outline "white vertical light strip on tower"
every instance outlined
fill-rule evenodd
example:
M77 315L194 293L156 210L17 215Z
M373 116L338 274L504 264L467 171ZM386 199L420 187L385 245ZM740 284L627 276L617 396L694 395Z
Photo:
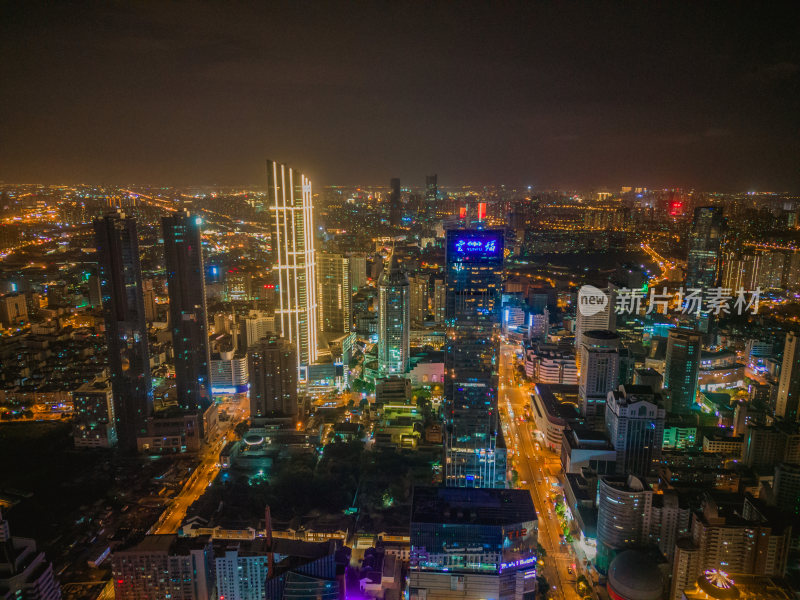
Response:
M284 300L284 295L285 287L283 281L283 271L282 267L283 259L281 253L281 233L280 214L278 196L277 163L272 162L273 173L274 199L274 209L275 213L273 217L276 233L276 247L273 251L277 253L278 259L278 293L280 304L279 314L280 320L281 333L283 333L283 317L285 309Z
M289 167L289 185L290 203L287 209L287 214L291 215L291 238L292 242L291 251L291 260L286 259L289 264L289 272L292 278L293 296L290 303L290 308L291 312L289 316L294 327L294 331L291 339L296 343L298 354L300 358L299 363L303 362L305 340L302 339L299 314L300 309L297 276L297 235L295 214L296 206L296 201L294 195L294 185L293 170Z
M308 336L308 346L309 362L314 363L317 358L317 324L316 320L317 310L316 287L316 276L314 242L313 214L312 205L312 193L310 180L302 175L302 193L305 258L306 280L306 313Z

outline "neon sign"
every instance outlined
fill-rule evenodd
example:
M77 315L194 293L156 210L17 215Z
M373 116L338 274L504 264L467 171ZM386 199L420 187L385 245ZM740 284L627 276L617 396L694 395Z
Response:
M458 253L496 253L498 248L497 239L491 239L486 240L476 239L470 239L468 240L463 238L456 241L454 245L454 250Z
M500 563L500 571L507 569L530 565L536 563L536 559L535 555L530 557L506 563Z

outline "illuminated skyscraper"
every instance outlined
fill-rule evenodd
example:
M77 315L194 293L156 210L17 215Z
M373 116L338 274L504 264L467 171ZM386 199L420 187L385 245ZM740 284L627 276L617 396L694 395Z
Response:
M398 265L396 257L392 255L389 268L384 270L379 282L378 368L381 376L402 375L408 371L410 355L409 349L410 339L410 301L409 282L407 276Z
M392 226L396 226L400 225L402 216L402 207L401 198L400 179L398 178L392 178L390 184L389 205L390 216L389 221Z
M201 219L185 211L162 218L170 320L175 365L178 405L185 410L203 412L211 405L211 386L205 287L201 237Z
M137 436L147 432L146 421L153 409L153 400L147 332L145 320L137 227L135 219L118 213L94 220L94 228L108 351L108 356L114 402L114 411L119 447L128 451L137 451Z
M505 450L501 434L498 430L497 397L497 347L495 327L499 325L503 263L503 232L494 230L449 230L446 237L446 338L445 342L446 460L445 484L454 487L502 487L505 483Z
M273 265L277 287L278 303L275 311L276 323L284 338L296 343L300 365L309 365L317 360L317 314L315 254L314 250L311 182L302 174L285 165L267 160L268 192L271 218Z
M340 254L317 252L317 277L319 317L319 324L322 332L350 333L352 316L351 309L352 292L350 278L350 259Z
M664 375L664 389L668 391L670 400L670 414L688 414L694 405L698 382L701 347L701 335L695 331L682 329L676 329L669 332Z

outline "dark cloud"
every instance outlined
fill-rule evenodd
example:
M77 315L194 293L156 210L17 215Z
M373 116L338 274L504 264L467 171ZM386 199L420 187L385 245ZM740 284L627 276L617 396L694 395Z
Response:
M386 181L397 174L408 184L423 184L425 173L438 172L443 183L509 183L573 187L626 184L731 189L751 188L796 189L800 188L800 58L796 14L784 5L689 3L660 4L438 3L65 3L0 3L0 80L2 87L0 178L10 181L87 181L177 183L263 183L263 161L267 156L296 164L321 184Z

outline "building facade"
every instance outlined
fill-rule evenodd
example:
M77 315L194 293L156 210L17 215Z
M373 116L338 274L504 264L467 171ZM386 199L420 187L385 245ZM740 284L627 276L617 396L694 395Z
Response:
M94 220L94 226L106 337L117 433L120 447L127 451L137 451L136 436L146 434L148 418L153 412L153 396L147 330L145 320L138 236L135 219L119 213Z
M146 535L139 544L131 548L113 552L111 562L116 600L142 600L146 598L168 598L172 600L207 600L215 588L212 567L213 553L210 539L208 535L182 539L175 534Z
M170 327L172 335L178 403L183 410L205 412L211 404L211 384L205 285L201 236L201 219L185 211L162 218L162 222L169 303Z
M411 552L409 583L409 598L415 600L494 598L498 600L513 600L533 597L536 592L536 571L538 532L538 519L528 490L486 489L465 489L416 487L413 494L410 532Z
M584 332L579 350L579 373L579 393L581 401L581 411L588 424L597 428L602 427L605 403L609 392L617 388L619 382L620 338L616 333L608 330L592 330Z
M445 397L446 446L445 469L445 484L449 486L492 487L505 484L505 451L498 423L497 390L497 350L496 329L499 325L503 263L504 257L503 232L498 230L449 230L446 235L446 287Z
M388 269L384 270L379 281L378 368L381 376L398 375L406 373L409 369L410 353L410 294L408 278L393 255Z
M281 335L296 345L299 364L307 365L317 361L317 325L316 270L312 205L312 189L310 180L290 167L270 160L267 164L268 198L271 224L273 263L278 299L275 315Z
M785 339L783 359L780 375L775 412L776 416L793 421L798 419L798 406L800 402L800 339L792 332L788 332Z
M610 440L616 451L616 474L631 474L640 477L646 477L652 474L661 456L665 419L665 411L659 396L648 386L620 386L618 390L609 392L605 412L605 422Z
M248 368L250 380L250 410L251 418L260 418L272 416L296 416L298 412L298 377L297 354L294 344L283 338L276 336L271 336L261 340L248 351Z
M677 329L669 332L666 354L664 381L664 389L668 391L670 402L670 414L687 414L691 412L695 404L695 398L697 391L701 350L701 336L697 331L682 329Z
M352 312L351 308L352 290L350 279L350 259L343 254L317 252L317 295L319 311L319 320L320 330L327 333L349 333L352 327Z

